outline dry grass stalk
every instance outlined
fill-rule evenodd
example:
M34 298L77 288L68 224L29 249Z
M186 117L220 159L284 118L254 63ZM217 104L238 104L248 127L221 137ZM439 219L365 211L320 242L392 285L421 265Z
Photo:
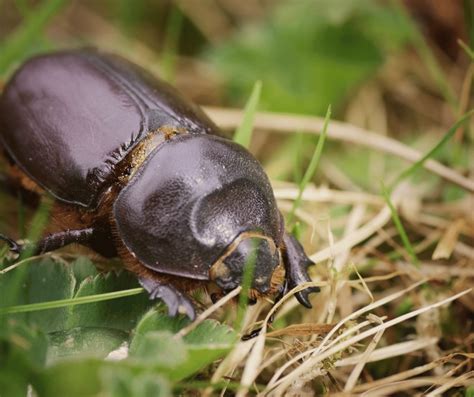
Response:
M360 359L353 369L345 385L344 390L345 392L349 392L353 389L357 382L361 374L364 367L368 361L372 353L380 341L384 332L384 329L382 329L377 332L372 340L367 347L365 352L360 356ZM381 320L378 322L383 323Z
M464 227L466 223L464 219L459 219L451 224L448 228L436 247L435 251L433 252L432 259L446 259L450 257L452 253L455 248L460 233L462 228Z
M374 327L350 338L342 341L331 347L330 343L324 352L317 348L313 351L305 352L311 354L311 357L305 361L295 369L288 374L280 378L280 377L288 365L286 365L277 372L267 386L266 392L271 393L276 396L281 396L292 383L305 374L311 373L313 369L320 366L323 360L329 359L332 356L352 346L362 340L379 332L395 325L433 309L440 307L457 299L463 295L470 293L473 289L468 289L460 293L433 304L421 308L410 312L380 325Z

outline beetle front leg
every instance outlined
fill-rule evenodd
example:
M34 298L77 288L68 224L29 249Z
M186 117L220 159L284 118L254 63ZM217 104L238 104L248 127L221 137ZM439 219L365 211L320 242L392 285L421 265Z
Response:
M308 282L312 282L307 272L307 268L314 263L308 258L299 242L292 236L285 232L283 239L286 248L284 252L284 259L286 267L287 288L290 290L299 285ZM295 295L298 301L307 308L311 308L312 306L308 298L309 293L319 292L320 288L312 286L296 293Z
M150 299L154 300L156 299L160 299L165 303L168 308L168 315L174 317L180 312L184 312L191 320L195 320L195 311L193 306L188 297L173 286L168 284L161 284L158 280L146 277L139 277L138 280L142 286L149 294Z

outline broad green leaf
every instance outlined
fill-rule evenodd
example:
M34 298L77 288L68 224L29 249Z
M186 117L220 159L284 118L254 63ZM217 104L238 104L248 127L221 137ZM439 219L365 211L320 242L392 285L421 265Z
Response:
M233 329L214 320L206 320L183 338L186 344L188 355L187 361L177 368L171 371L169 375L171 380L180 380L192 375L213 362L222 357L231 350L237 338L236 334Z
M137 374L129 369L119 367L121 368L106 368L101 371L101 377L107 397L166 397L171 396L171 389L167 380L160 376L154 373Z
M190 320L186 317L181 315L176 317L171 317L165 314L165 310L164 305L160 305L156 308L154 308L145 313L138 323L134 331L134 335L130 344L130 351L133 352L136 347L136 343L149 332L154 331L167 331L173 334L177 333L182 328L190 323Z
M33 374L41 368L45 363L47 347L47 339L43 332L35 327L27 326L13 319L3 320L0 326L0 396L25 396L27 387L31 381Z
M40 372L35 378L32 384L39 397L56 397L60 396L75 397L97 397L101 391L102 387L98 371L106 366L112 366L116 363L107 363L102 360L93 358L88 359L65 361L51 366Z
M56 397L60 396L75 397L93 397L148 396L152 397L159 396L169 396L170 386L160 375L144 365L133 365L127 360L116 362L106 361L95 358L88 358L63 361L52 365L37 374L34 378L32 384L39 397Z
M73 296L75 285L75 281L71 267L68 263L56 260L51 257L45 257L42 259L34 260L30 263L22 265L26 267L24 276L24 280L20 288L16 304L30 304L61 299L69 299ZM38 312L19 315L15 318L21 318L36 324L45 332L59 331L65 328L70 309L66 307ZM8 297L2 298L2 291L9 291L5 286L8 285L10 279L16 277L15 270L0 276L0 308L3 302L8 302Z
M75 358L83 356L103 358L107 356L110 352L120 347L128 338L128 334L122 331L108 328L83 328L79 327L70 330L57 332L49 334L48 363L52 363L64 358L73 357Z
M170 343L176 345L177 353L182 360L179 365L169 367L161 370L168 375L171 380L180 380L190 376L219 358L231 349L237 337L235 331L226 325L221 324L213 320L206 320L188 334L182 338L173 337ZM171 318L162 312L155 310L151 310L142 319L138 325L134 336L131 342L130 353L132 357L138 357L144 353L144 339L148 345L153 342L157 344L157 349L161 349L162 342L158 336L153 336L152 339L146 339L149 334L155 335L158 330L165 341L169 338L166 335L174 334L190 322L185 317ZM185 349L184 359L182 359L182 354L181 349L183 345ZM153 349L149 347L150 352ZM156 360L160 360L157 356Z
M70 319L68 323L68 328L81 327L89 327L110 328L128 331L134 327L142 313L153 304L145 294L142 294L133 296L107 301L72 307ZM116 273L100 274L94 277L87 277L81 284L74 298L85 296L129 289L139 287L135 277L128 272L122 272L117 275Z
M196 348L215 346L220 346L227 347L233 344L237 339L237 335L233 329L226 325L222 324L215 320L209 319L201 323L183 338L185 342L188 346L192 346Z
M138 338L134 345L134 349L130 353L131 360L140 364L166 372L176 369L188 359L187 350L182 339L174 339L173 334L167 331L150 331Z
M82 282L82 281L89 277L94 277L99 274L98 270L92 261L88 258L84 256L81 256L75 260L71 265L76 281L76 285L78 289Z

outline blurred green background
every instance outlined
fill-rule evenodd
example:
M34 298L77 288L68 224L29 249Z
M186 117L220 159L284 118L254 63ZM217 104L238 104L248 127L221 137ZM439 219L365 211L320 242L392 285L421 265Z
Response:
M243 107L255 81L262 80L263 86L259 109L280 112L316 115L324 115L330 103L336 118L386 134L390 133L413 144L424 147L421 131L436 134L446 130L469 105L458 98L470 60L457 41L461 38L468 46L474 35L472 2L461 0L435 2L428 0L385 1L365 0L307 0L285 1L257 0L152 1L148 0L88 1L51 0L47 1L1 0L0 5L0 74L5 79L23 59L36 53L71 47L92 46L124 55L178 86L188 97L202 105ZM298 178L298 167L288 160L290 151L304 152L308 138L285 142L284 153L279 153L279 137L266 146L268 152L260 153L263 137L252 148L268 163L268 170L273 178ZM355 151L356 161L349 152L345 159L354 165L353 177L366 188L367 157ZM465 166L466 156L461 151L455 159Z

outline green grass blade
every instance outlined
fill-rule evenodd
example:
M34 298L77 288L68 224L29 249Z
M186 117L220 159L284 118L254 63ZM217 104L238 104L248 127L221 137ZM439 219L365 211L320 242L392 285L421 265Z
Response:
M260 98L261 93L262 85L261 81L256 81L254 85L252 92L246 104L244 111L244 116L242 122L237 130L234 135L233 140L237 143L249 149L253 130L253 125L255 116Z
M458 39L458 43L463 50L464 50L471 60L471 62L474 62L474 52L465 42L460 39Z
M419 261L417 257L413 247L410 242L399 216L390 198L390 194L386 187L382 184L382 190L384 198L390 210L392 219L402 240L403 245L405 249L408 253L412 260L414 265L419 269Z
M0 47L0 75L5 73L10 65L19 58L21 58L31 44L40 37L42 31L50 20L60 9L66 2L66 0L46 0L41 5L30 12L24 23L5 40Z
M239 295L238 309L236 319L234 325L234 330L241 330L243 323L245 312L247 308L249 299L249 291L251 288L252 283L256 264L256 255L258 247L257 243L255 243L250 255L247 259L244 270L241 283L242 289Z
M298 194L294 202L291 210L288 216L287 221L289 225L292 221L296 210L301 204L302 195L307 185L313 177L316 171L323 149L327 133L329 122L331 115L331 106L329 106L327 110L324 122L323 128L320 135L314 152L310 162L302 179L299 185L299 189Z
M390 191L400 182L410 176L416 171L422 167L425 161L434 156L438 153L441 149L453 136L459 127L463 124L474 114L474 110L471 111L462 116L447 132L438 143L419 160L417 161L405 170L401 172L395 180L391 183L389 189Z
M76 298L67 299L45 302L31 304L11 306L3 308L0 308L0 315L29 312L52 309L60 308L68 306L92 303L136 295L141 294L144 290L142 287L131 289L87 296Z

